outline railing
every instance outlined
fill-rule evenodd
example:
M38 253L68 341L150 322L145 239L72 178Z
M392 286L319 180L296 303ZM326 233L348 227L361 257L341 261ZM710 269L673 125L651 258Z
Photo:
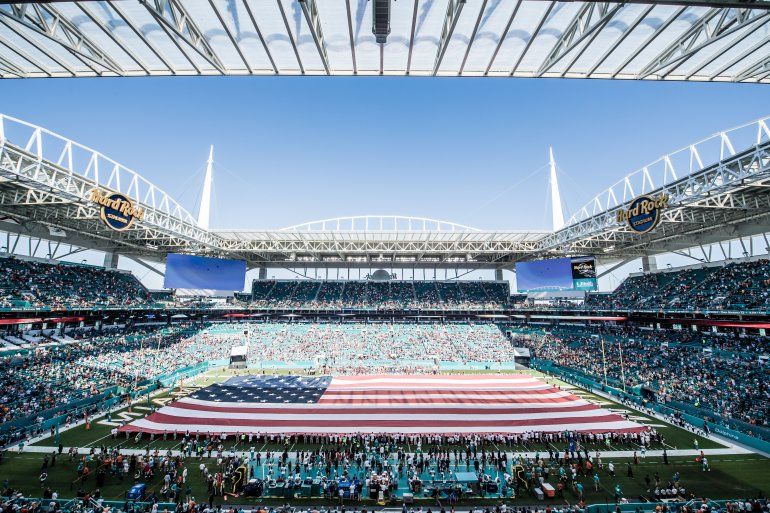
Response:
M55 510L67 512L76 510L79 511L96 511L100 512L105 508L126 512L125 513L150 511L154 503L148 502L128 500L124 501L104 500L96 500L92 499L87 502L80 498L66 499L32 498L22 497L24 498L14 499L11 503L20 505L24 504L37 503L43 506L43 511L53 503L57 504ZM170 511L171 512L175 511L176 503L158 502L158 512Z
M698 407L677 401L671 401L665 405L661 405L661 409L677 411L706 422L715 429L719 426L734 431L743 433L766 442L770 445L770 429L731 418L724 418L710 410Z
M763 428L731 419L723 419L713 412L707 412L703 410L687 411L679 407L684 403L653 404L643 405L641 396L628 393L609 385L605 385L569 368L558 365L549 360L533 358L530 365L537 370L556 376L566 381L583 387L589 390L601 390L610 395L653 410L663 415L674 416L699 429L707 422L712 432L740 443L764 452L770 452L770 441L765 439L763 435L767 430ZM744 431L741 427L749 428Z
M705 504L711 508L724 508L728 502L732 502L743 501L739 499L721 500L716 501L710 499L704 502L700 500L678 501L670 501L662 502L656 501L640 503L617 503L594 504L586 506L585 513L610 513L618 511L622 513L640 511L644 513L657 511L656 508L660 506L670 511L676 511L685 506L691 507L693 511L699 510L701 505Z
M32 427L36 427L40 429L46 429L65 422L67 417L82 414L87 410L95 405L103 402L106 404L118 391L119 387L114 386L96 395L83 399L72 401L64 405L6 422L0 425L0 434L5 434L11 431L19 431L21 427L28 430ZM38 421L37 418L42 418L42 421ZM53 424L49 423L53 420Z
M170 386L182 379L194 376L206 371L209 366L210 362L205 362L187 367L137 382L137 389L129 392L117 386L111 387L101 393L91 397L71 402L55 408L4 423L0 425L0 435L5 437L8 444L36 433L40 433L65 424L68 419L75 420L83 418L86 412L91 411L95 407L101 412L107 411L121 402L121 396L125 393L133 400L147 396L159 389L159 385L164 386ZM41 416L43 421L37 421Z

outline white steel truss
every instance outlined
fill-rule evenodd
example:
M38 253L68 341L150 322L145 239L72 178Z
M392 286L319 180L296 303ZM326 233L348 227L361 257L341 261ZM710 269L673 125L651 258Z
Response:
M370 232L480 232L481 230L460 224L428 218L391 215L366 215L335 218L313 221L284 228L279 231L304 232L345 231L352 232L361 231Z
M713 134L701 140L659 158L655 161L627 175L605 190L601 192L575 212L566 223L572 225L625 204L638 196L651 193L688 176L692 176L698 171L736 155L736 150L758 146L770 140L770 116L724 131Z
M193 216L168 194L138 174L96 151L37 126L0 114L0 208L10 215L22 213L21 217L53 226L72 228L67 222L81 222L85 224L77 229L82 232L88 226L88 232L96 237L113 238L117 237L100 223L97 207L88 199L92 189L98 188L121 193L133 199L145 209L144 219L135 223L122 237L126 244L139 250L146 246L160 245L166 241L182 248L188 246L202 248L212 243L212 235L198 227Z
M629 175L597 196L573 215L567 227L543 238L541 250L545 252L592 253L632 256L687 248L710 242L710 237L723 240L766 232L770 223L770 143L769 117L728 131L718 133L671 154L665 155L653 163ZM644 194L655 196L663 193L669 196L669 208L663 211L661 223L653 234L638 235L617 220L616 213L636 197Z
M70 245L159 261L171 251L243 258L252 266L359 267L375 263L392 267L440 267L509 268L518 260L560 255L595 254L610 262L644 255L675 251L770 232L770 117L710 136L665 156L627 176L597 196L572 216L565 227L555 232L486 231L464 225L429 218L388 215L357 216L319 220L280 229L256 231L203 229L189 212L165 192L140 175L96 151L37 126L0 114L0 230L34 239L64 240ZM96 187L125 194L146 209L145 217L123 233L110 230L100 219L97 207L89 201L89 192ZM670 207L663 212L661 224L651 234L637 235L616 220L616 213L638 195L668 193Z
M549 77L753 82L770 82L770 3L765 0L676 0L592 1L513 0L504 2L484 0L405 0L391 3L391 32L385 43L378 43L372 31L372 3L347 0L99 0L90 2L70 1L14 3L0 2L0 78L95 76L197 75L389 75Z

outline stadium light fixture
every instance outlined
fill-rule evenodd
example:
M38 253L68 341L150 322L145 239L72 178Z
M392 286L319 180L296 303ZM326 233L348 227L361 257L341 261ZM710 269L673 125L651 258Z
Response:
M387 42L387 36L391 33L390 22L391 0L373 0L372 15L372 31L375 36L375 39L377 43L383 44Z

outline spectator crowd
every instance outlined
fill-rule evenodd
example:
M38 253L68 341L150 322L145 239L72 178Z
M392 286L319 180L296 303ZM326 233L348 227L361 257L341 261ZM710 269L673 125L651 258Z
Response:
M70 309L100 307L120 307L124 308L146 306L152 303L150 293L133 275L129 273L92 266L64 263L53 264L13 258L0 258L0 309L18 308L31 309Z
M196 328L186 325L149 328L131 328L112 334L89 332L61 343L42 344L29 350L0 355L0 423L28 416L98 394L111 387L131 389L144 382L186 367L212 361L226 364L233 347L248 344L248 361L255 364L288 368L310 368L336 373L409 372L434 372L440 362L466 363L479 362L508 362L513 360L512 347L496 326L485 324L426 324L339 324L281 323L245 324L226 323Z
M519 342L531 347L535 356L584 375L597 382L603 382L606 374L609 383L626 390L643 389L660 402L675 404L680 403L711 412L724 419L734 419L758 426L770 427L770 365L760 360L761 356L767 357L770 345L766 337L677 330L659 330L617 327L563 328L536 330Z
M681 270L662 271L631 276L624 280L616 290L609 294L593 293L586 296L585 308L590 308L623 310L661 310L665 309L678 310L731 310L735 311L756 310L767 311L770 307L770 262L766 258L754 261L725 263L713 266L702 266Z
M508 303L510 290L507 282L491 281L452 280L448 281L426 280L359 281L355 280L320 281L314 280L255 280L252 286L251 305L259 308L282 309L338 309L409 310L427 309L440 310L456 309L465 310L486 310L503 308Z

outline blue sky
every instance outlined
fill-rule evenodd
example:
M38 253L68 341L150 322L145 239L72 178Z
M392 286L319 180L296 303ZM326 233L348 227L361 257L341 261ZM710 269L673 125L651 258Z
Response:
M619 178L662 155L712 133L770 114L770 88L744 84L712 84L582 80L295 77L179 78L6 80L0 86L0 111L47 128L96 149L135 170L162 187L195 213L209 144L215 145L215 175L212 228L276 228L316 219L361 214L392 214L431 217L488 229L549 229L546 199L548 146L554 147L567 214Z

